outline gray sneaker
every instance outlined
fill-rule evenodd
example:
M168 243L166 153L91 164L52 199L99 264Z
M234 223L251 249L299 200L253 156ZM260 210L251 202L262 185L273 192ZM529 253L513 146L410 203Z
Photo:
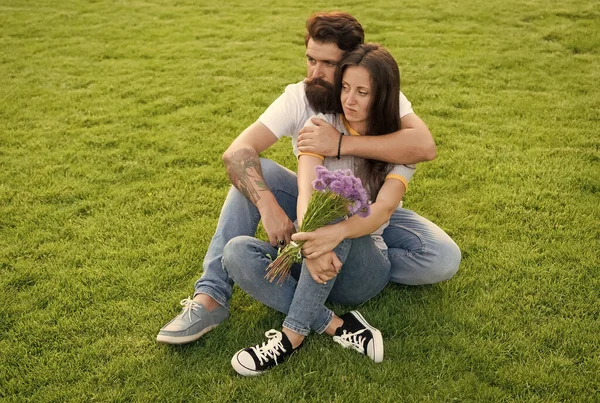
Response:
M179 303L184 307L181 313L162 328L157 336L157 341L170 344L182 344L189 343L198 339L203 335L217 326L229 316L229 311L225 308L220 306L209 312L203 305L188 298Z

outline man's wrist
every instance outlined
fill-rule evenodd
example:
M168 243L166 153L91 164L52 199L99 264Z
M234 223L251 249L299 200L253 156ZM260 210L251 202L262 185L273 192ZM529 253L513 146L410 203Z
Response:
M352 145L354 141L354 136L348 135L350 136L343 136L343 140L341 142L340 140L339 149L339 154L340 156L349 155L355 155L353 154L352 153Z
M270 190L263 190L259 193L261 193L261 197L255 204L262 216L266 212L271 211L275 206L279 206L275 197Z
M344 134L345 133L341 132L339 138L338 146L337 150L337 154L336 158L339 160L341 157L341 152L342 140L344 136Z

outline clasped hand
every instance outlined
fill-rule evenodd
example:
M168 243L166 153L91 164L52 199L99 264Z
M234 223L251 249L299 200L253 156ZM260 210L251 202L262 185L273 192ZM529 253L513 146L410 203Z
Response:
M343 237L339 230L333 225L327 225L311 232L302 232L292 235L292 240L297 241L304 241L302 249L305 260L306 266L315 282L323 283L335 277L340 271L342 264L333 250L343 239Z
M304 261L307 269L315 282L323 284L335 277L339 272L342 266L342 263L334 252L331 251L314 259L310 259L306 258Z
M297 145L300 152L311 153L326 156L336 156L338 151L338 146L340 139L340 133L335 127L323 120L318 118L312 118L312 122L316 126L308 127L304 127L299 133Z

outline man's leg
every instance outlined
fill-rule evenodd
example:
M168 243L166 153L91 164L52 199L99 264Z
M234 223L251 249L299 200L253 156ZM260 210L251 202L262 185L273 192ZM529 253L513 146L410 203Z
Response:
M222 261L224 247L231 239L242 235L251 236L255 234L260 218L259 210L235 188L231 187L222 209L215 233L212 239L203 263L203 276L195 283L194 304L188 303L192 307L184 306L183 312L161 329L158 340L174 344L179 334L188 342L203 335L204 327L201 322L212 323L218 320L223 321L227 316L221 309L228 310L232 291L233 282L223 269ZM279 204L293 222L296 218L297 178L295 173L267 159L261 159L261 165L263 176ZM205 318L212 312L218 314L218 319ZM202 314L194 316L189 314L190 309ZM198 306L202 306L204 310L198 311Z
M410 210L398 208L391 217L389 226L384 230L383 237L389 249L388 256L392 264L390 281L408 285L432 284L449 279L457 272L461 259L461 253L459 248L456 244L441 228Z

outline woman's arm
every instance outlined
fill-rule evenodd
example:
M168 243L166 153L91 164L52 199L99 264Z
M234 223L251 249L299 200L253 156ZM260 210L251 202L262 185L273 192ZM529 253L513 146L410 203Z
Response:
M298 188L297 211L298 226L300 229L301 224L313 191L312 183L316 178L316 174L315 167L323 163L323 159L317 155L309 154L300 154L298 162Z
M398 206L404 194L406 189L404 185L400 180L393 178L388 178L384 183L378 194L375 202L371 206L371 211L369 216L364 218L355 215L344 221L331 225L325 226L312 232L304 233L296 233L291 238L296 241L306 241L303 247L304 255L308 258L314 259L329 251L333 250L343 239L349 239L356 238L373 233L382 225L389 220L392 214Z
M369 216L365 218L355 215L346 220L336 224L343 235L343 239L351 239L360 237L374 232L382 225L389 220L392 214L397 208L405 193L406 187L400 180L393 178L389 178L384 183L378 194L375 202L371 206L371 211Z
M298 226L300 227L305 213L314 189L312 183L316 178L316 174L315 167L323 163L322 157L312 154L300 154L298 162L298 187L297 214ZM306 267L314 281L320 283L324 283L337 275L342 265L335 253L330 251L329 255L325 253L314 259L307 258L304 260Z

